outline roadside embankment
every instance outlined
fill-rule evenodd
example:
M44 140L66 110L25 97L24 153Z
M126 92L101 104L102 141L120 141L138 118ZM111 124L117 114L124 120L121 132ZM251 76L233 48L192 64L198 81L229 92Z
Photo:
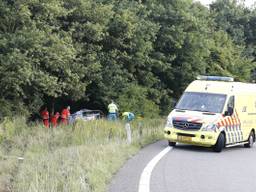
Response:
M148 120L150 119L137 120L131 123L132 135L132 143L128 145L123 121L112 122L101 120L84 122L80 121L73 125L67 126L61 126L54 129L47 129L40 125L36 125L30 126L26 125L24 118L17 118L12 120L6 118L0 125L0 192L11 192L9 191L30 192L34 191L43 192L71 191L74 192L86 191L91 192L104 192L112 176L122 165L127 159L138 151L142 146L155 141L161 138L164 120L160 119Z

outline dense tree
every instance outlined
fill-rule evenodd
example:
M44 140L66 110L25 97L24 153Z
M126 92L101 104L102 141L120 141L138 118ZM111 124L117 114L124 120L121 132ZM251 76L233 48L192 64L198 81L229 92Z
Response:
M211 5L209 9L191 0L121 0L20 0L16 1L8 0L0 0L0 113L7 115L13 113L31 113L38 110L42 104L55 104L57 108L69 103L75 108L89 107L105 110L110 99L116 100L123 111L145 112L149 117L153 114L166 114L187 85L191 81L199 74L222 75L234 76L237 80L249 81L255 68L255 31L256 11L245 7L234 0L218 0Z

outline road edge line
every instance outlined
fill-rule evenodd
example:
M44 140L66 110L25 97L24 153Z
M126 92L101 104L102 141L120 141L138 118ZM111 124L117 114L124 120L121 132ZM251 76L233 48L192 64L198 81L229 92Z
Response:
M173 147L168 146L154 157L146 166L143 171L140 177L139 188L138 187L138 192L150 192L150 182L151 174L154 168L157 164L172 148Z

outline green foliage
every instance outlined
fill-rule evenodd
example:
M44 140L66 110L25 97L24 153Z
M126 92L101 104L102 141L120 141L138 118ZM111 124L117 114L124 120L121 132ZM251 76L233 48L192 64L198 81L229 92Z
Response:
M55 98L63 96L78 98L84 93L86 84L79 81L84 75L81 70L82 68L81 64L77 59L77 51L74 47L70 35L59 28L59 24L57 20L60 16L65 16L66 12L59 1L49 1L42 4L37 1L32 1L24 2L21 1L10 4L1 2L0 8L6 8L11 11L5 13L5 17L3 17L0 45L1 53L0 60L1 66L0 70L1 88L2 99L13 104L18 103L28 106L26 109L31 110L37 109L43 102L44 98L51 97ZM8 21L10 17L14 20L12 27ZM14 113L21 113L21 109Z
M220 0L215 1L210 7L212 16L216 24L216 28L225 31L226 35L223 36L230 36L230 41L233 41L235 43L230 46L227 44L233 51L232 57L236 57L234 61L240 61L237 67L235 63L233 66L237 71L242 70L242 74L235 74L234 76L238 79L249 80L252 78L250 72L255 69L255 62L254 64L256 54L254 49L256 44L255 37L255 27L254 23L256 14L255 9L250 9L245 7L236 0L226 0L224 1ZM233 53L235 48L238 53L238 55ZM236 48L238 44L239 48ZM243 66L241 69L241 64Z
M157 61L155 68L158 69L156 74L164 85L165 89L167 88L172 91L175 97L179 97L181 93L187 85L190 82L199 74L205 73L206 64L205 59L209 56L208 45L209 33L211 21L206 8L196 4L192 4L191 1L175 1L168 2L166 1L160 1L161 3L157 6L156 6L158 2L156 2L151 16L154 21L158 23L161 27L157 35L157 38L155 44L154 56L156 56L155 61ZM158 64L161 60L161 65Z
M13 139L13 138L15 135L19 135L23 130L23 129L27 127L25 118L23 117L16 118L18 117L13 118L5 117L1 123L0 126L0 140L2 137L2 142L3 140L7 141Z
M117 101L117 102L119 105L119 110L122 112L129 111L135 113L135 116L144 113L145 117L150 118L158 116L159 112L159 108L155 103L151 101L148 97L147 89L145 88L134 85L126 88L126 89L119 97Z
M147 0L143 1L131 0L116 1L96 0L38 0L18 1L0 0L0 92L1 115L26 114L38 111L41 105L45 104L52 105L56 103L58 109L67 104L92 108L106 110L106 104L112 99L119 100L121 106L132 111L138 111L136 102L140 103L144 97L143 111L149 114L150 108L155 108L154 114L158 113L165 114L169 112L172 104L181 94L186 86L199 74L225 75L234 76L237 80L248 81L256 78L251 74L255 69L255 57L256 33L255 27L256 11L245 7L234 0L218 0L211 5L209 9L191 0ZM133 104L126 104L129 99L127 95L136 94L132 97ZM142 92L141 98L137 92Z
M253 68L253 64L251 60L243 56L243 47L235 45L227 34L222 31L221 31L214 33L214 41L211 42L210 47L210 51L209 62L210 62L207 68L207 73L210 74L218 73L224 76L231 76L235 77L236 80L243 81L249 81L251 77L251 71Z

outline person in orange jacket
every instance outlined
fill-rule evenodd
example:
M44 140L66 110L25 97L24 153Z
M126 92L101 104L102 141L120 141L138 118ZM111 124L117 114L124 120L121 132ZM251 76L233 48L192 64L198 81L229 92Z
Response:
M70 114L70 106L68 106L68 107L63 109L61 113L61 122L65 125L69 124L68 123L68 121Z
M40 114L43 121L44 126L48 128L49 128L49 113L47 107L45 107L44 110L41 111Z
M56 112L51 118L51 124L53 128L56 128L58 124L58 120L60 116L59 112Z

